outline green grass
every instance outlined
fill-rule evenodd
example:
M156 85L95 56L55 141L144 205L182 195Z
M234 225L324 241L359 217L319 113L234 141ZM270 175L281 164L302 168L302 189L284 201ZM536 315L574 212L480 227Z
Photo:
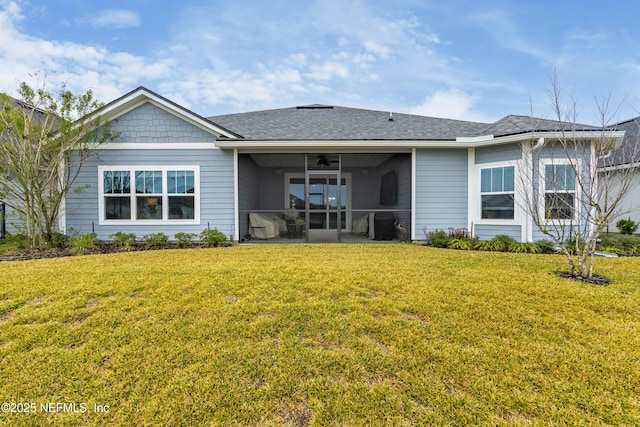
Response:
M640 425L640 309L639 258L597 259L596 272L612 279L613 285L599 287L558 278L552 272L565 267L563 256L445 250L411 245L256 245L225 248L153 251L0 263L0 401L36 403L36 414L0 413L0 424L9 425L390 425ZM39 405L48 402L85 403L87 413L44 413ZM93 413L93 404L110 406L108 413Z

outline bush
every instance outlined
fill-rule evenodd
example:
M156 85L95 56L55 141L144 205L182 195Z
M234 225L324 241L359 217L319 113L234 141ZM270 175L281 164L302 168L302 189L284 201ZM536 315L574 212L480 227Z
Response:
M449 241L449 243L448 247L452 249L465 250L471 250L474 248L474 244L475 244L474 240L470 238L454 238Z
M469 237L469 234L466 228L449 228L448 231L448 237L452 239L464 239Z
M598 246L599 249L605 251L605 248L615 248L620 252L613 252L616 253L637 253L640 249L640 238L634 235L614 234L605 234L601 236ZM611 252L610 250L606 250L606 252Z
M109 236L112 238L112 244L119 247L123 247L130 251L132 246L135 246L137 236L133 233L118 232Z
M49 242L49 246L55 248L60 248L65 247L68 241L68 236L63 233L59 232L53 232L51 238Z
M447 248L451 239L445 231L441 230L434 230L434 231L426 233L426 244L432 246L442 248Z
M161 232L156 233L150 233L143 236L143 240L148 248L153 247L163 247L167 245L169 238L169 236Z
M517 243L515 239L508 235L496 235L491 241L494 245L497 251L507 251L513 245Z
M70 237L70 242L73 252L80 255L87 253L91 249L95 247L99 242L96 233L82 233L81 235Z
M500 250L501 246L498 242L497 244L494 240L482 240L477 242L476 242L473 248L476 250L487 251L496 251Z
M199 237L201 241L205 243L211 247L216 247L223 243L227 241L226 235L218 230L216 227L212 229L206 229L201 232Z
M511 244L507 249L511 252L520 253L537 253L541 252L541 250L536 243L524 242L518 242Z
M539 250L539 253L550 254L556 253L556 244L552 241L547 239L543 239L543 240L536 241L535 243Z
M179 232L174 235L175 238L177 242L180 247L191 246L198 234L192 233Z
M616 225L621 234L630 235L634 233L638 229L639 223L635 221L634 221L629 218L630 219L622 219L617 222Z

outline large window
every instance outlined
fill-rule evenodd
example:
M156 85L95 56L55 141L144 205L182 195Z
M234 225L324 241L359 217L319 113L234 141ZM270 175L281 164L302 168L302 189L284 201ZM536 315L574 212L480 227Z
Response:
M101 220L110 221L143 221L156 222L160 221L175 222L181 221L189 223L199 221L198 202L199 193L198 182L199 171L197 167L156 167L152 168L128 167L100 168L101 186Z
M545 201L545 219L570 220L574 218L575 208L576 176L575 168L569 164L547 164L544 171L545 175L544 187L545 191L544 195Z
M504 167L498 167L481 169L481 218L486 219L514 219L515 208L514 207L514 166L506 166Z

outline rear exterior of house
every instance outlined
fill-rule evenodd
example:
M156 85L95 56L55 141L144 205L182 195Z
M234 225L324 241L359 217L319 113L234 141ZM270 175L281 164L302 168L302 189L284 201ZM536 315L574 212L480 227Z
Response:
M493 124L470 122L322 105L314 105L204 118L146 89L140 87L96 112L109 121L112 131L119 132L117 139L98 148L97 155L84 165L74 191L67 198L60 227L67 233L94 232L103 240L120 231L138 235L162 232L172 237L179 232L197 233L214 226L233 240L286 238L306 242L342 241L352 235L379 240L403 238L422 241L425 232L441 229L465 229L484 240L505 233L522 242L541 238L521 202L525 194L561 191L578 204L576 188L545 189L544 175L562 169L568 164L550 143L557 135L554 123L540 120L533 129L530 118L509 116ZM586 145L595 135L594 128L586 127L581 131ZM572 218L561 218L569 224Z

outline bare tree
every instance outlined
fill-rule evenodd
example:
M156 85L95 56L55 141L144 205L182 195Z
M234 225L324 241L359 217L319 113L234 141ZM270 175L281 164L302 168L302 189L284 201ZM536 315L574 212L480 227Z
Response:
M589 279L593 276L597 241L612 220L620 215L623 202L633 188L634 176L639 172L638 165L627 161L636 157L640 151L640 144L637 139L620 147L622 136L610 123L615 112L609 111L610 95L597 101L600 124L596 126L580 125L577 120L577 104L572 101L565 105L556 74L554 74L548 94L553 115L554 128L545 139L532 138L531 142L523 144L524 171L519 178L524 196L521 202L525 210L541 233L553 241L564 255L574 276ZM624 168L617 168L609 163L614 156L617 161L628 165ZM544 133L533 130L537 137Z
M24 82L19 85L17 100L4 94L0 95L0 199L19 215L31 248L45 245L50 241L57 227L59 216L66 197L77 177L84 162L95 153L95 146L113 138L106 124L102 127L98 116L92 117L88 115L101 106L90 90L75 96L63 86L56 94L45 91L46 81L33 88Z

